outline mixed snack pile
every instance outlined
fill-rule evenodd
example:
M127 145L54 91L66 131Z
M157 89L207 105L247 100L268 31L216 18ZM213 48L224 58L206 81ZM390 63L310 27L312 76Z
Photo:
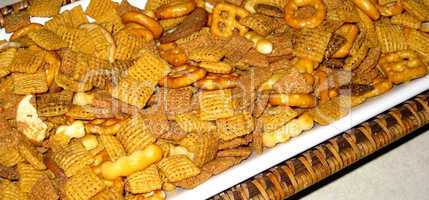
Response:
M124 1L117 3L107 0L91 0L85 12L81 6L59 13L64 0L32 0L29 9L8 16L4 19L5 31L12 33L10 41L0 41L0 199L69 200L165 199L167 191L173 191L177 188L191 189L248 158L253 152L262 153L264 149L285 142L318 124L327 125L346 115L352 107L361 104L367 99L388 92L393 86L427 75L429 63L429 0L148 0L146 8L141 10ZM29 16L52 17L45 25L30 23Z

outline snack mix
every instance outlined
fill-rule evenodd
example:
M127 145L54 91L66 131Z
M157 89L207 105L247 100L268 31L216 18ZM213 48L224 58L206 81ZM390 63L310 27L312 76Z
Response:
M261 154L264 150L285 142L316 125L327 125L341 118L367 99L388 92L393 86L427 75L429 65L429 1L425 0L148 0L145 10L138 8L124 0L120 3L109 0L91 0L86 10L79 6L60 13L63 0L33 0L28 9L10 14L1 20L1 24L11 35L9 41L0 41L0 199L55 200L59 199L82 200L159 200L178 189L192 189L255 154ZM52 17L44 25L29 22L30 17Z

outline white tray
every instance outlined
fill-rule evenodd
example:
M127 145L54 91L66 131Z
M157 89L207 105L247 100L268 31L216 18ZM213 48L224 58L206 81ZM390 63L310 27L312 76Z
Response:
M172 200L191 200L206 199L223 191L263 171L272 167L329 139L395 106L421 93L429 88L429 75L424 77L396 87L387 93L369 100L363 104L354 108L350 114L336 122L333 123L328 126L322 126L316 127L308 131L284 144L277 145L276 147L267 150L261 155L256 156L254 155L240 164L218 175L211 178L206 182L191 190L179 190L175 192L169 193L167 199ZM63 7L62 10L68 10L78 5L82 5L85 10L90 0L83 0ZM144 8L145 0L128 0L131 4L140 8ZM41 23L45 23L49 18L35 18L30 19L32 22ZM8 39L9 35L2 30L0 32L0 39Z

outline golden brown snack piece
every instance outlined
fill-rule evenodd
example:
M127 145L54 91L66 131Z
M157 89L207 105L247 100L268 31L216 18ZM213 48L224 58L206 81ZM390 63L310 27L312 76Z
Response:
M20 177L17 184L21 191L26 192L26 193L30 192L33 187L34 187L38 180L39 179L46 175L45 174L44 171L41 171L37 170L30 165L25 163L19 163L17 167L18 172L20 175Z
M29 193L30 198L36 200L55 200L59 199L58 190L54 187L54 183L51 181L47 175L44 175L37 179L36 182Z
M423 76L427 73L427 68L422 62L418 56L414 51L406 50L408 51L401 51L385 55L380 60L380 66L383 72L389 79L393 83L397 84L409 81L416 78Z
M196 5L195 1L191 0L174 0L166 4L162 5L155 10L155 16L159 19L167 19L179 17L187 15L193 11L196 7Z
M241 162L242 158L238 157L219 157L221 158L216 158L216 159L210 162L203 166L202 170L205 171L211 172L213 176L221 173L235 165Z
M208 180L211 176L212 178L212 173L207 171L208 170L202 170L200 174L174 183L175 186L186 189L190 189L194 188Z
M203 133L207 133L215 130L217 128L210 122L209 122L201 120L200 116L198 116L198 113L188 112L190 113L185 113L177 115L176 114L176 119L175 119L177 124L181 129L182 130L189 133L194 132Z
M324 59L325 52L332 34L329 32L320 28L308 29L310 28L303 28L297 33L294 50L294 54L298 57L308 59L315 62L320 62Z
M413 50L417 52L423 56L419 57L423 60L429 56L429 47L426 45L425 45L429 40L429 35L426 33L421 32L416 30L411 29L406 32L406 38L409 49Z
M46 29L38 29L40 30L35 30L29 33L28 32L28 37L33 40L36 44L44 49L49 50L56 50L67 47L67 43L54 33Z
M278 25L275 20L271 17L260 14L253 14L240 19L239 23L253 30L259 34L263 36L267 36L276 29Z
M208 16L207 12L204 9L200 8L196 8L191 14L187 16L179 26L177 26L175 30L171 32L169 32L165 34L160 38L160 42L163 43L167 43L175 41L179 39L184 38L192 34L201 30L201 28L205 26L207 22Z
M290 26L297 29L306 28L314 28L320 25L325 18L326 16L326 7L323 1L319 0L289 0L291 1L287 1L287 3L285 7L284 6L285 17L286 23ZM314 8L315 10L314 15L306 18L300 18L296 16L296 13L299 8L305 6L310 6Z
M419 29L421 26L421 21L420 21L410 14L408 13L404 13L402 14L396 15L391 18L391 23L394 24L400 25L411 28L415 29Z
M121 123L121 127L117 134L117 138L125 148L128 153L132 153L135 151L144 149L147 146L157 141L155 135L150 132L148 127L144 123L144 118L139 114L132 117L128 119L123 123Z
M121 157L125 156L126 154L126 152L124 148L120 142L115 136L111 135L100 135L99 138L100 142L104 147L109 157L112 161L115 161Z
M247 157L251 155L252 151L253 150L249 147L240 147L236 148L224 150L219 151L216 155L217 158L228 157Z
M190 160L185 156L183 155L173 155L175 156L170 156L161 160L157 165L160 170L166 177L169 182L175 182L183 180L197 175L201 172L199 168Z
M125 30L135 35L143 38L148 41L154 40L152 32L150 30L139 24L135 23L132 22L125 25Z
M228 74L232 72L233 68L230 64L223 62L203 62L199 64L200 67L204 69L208 72L222 74Z
M189 152L193 154L193 158L192 161L199 167L203 166L203 165L212 160L216 157L216 153L218 149L218 137L215 133L211 132L207 132L209 133L191 133L185 136L178 144L186 148Z
M198 62L218 62L226 55L226 51L221 47L211 46L204 46L192 50L189 55L189 59Z
M24 200L28 199L26 194L21 191L20 190L14 183L8 180L3 179L1 180L0 181L0 195L1 195L3 199L18 200Z
M199 99L200 111L201 111L200 116L202 120L214 120L222 118L232 117L234 115L234 111L232 103L232 91L229 89L224 89L226 90L203 91L198 94Z
M160 56L170 64L176 67L178 67L184 65L185 65L188 60L185 50L179 47L174 43L168 43L164 45L160 45Z
M311 129L314 126L313 119L310 114L306 113L304 113L296 119L294 119L289 122L285 125L278 129L272 132L265 132L263 135L263 145L267 147L272 147L279 143L285 142L286 141L293 137L296 137L302 133L303 131Z
M284 11L278 7L266 4L256 4L254 8L256 12L257 13L258 13L273 17L283 17L284 15Z
M398 25L394 25L386 22L378 22L376 25L376 32L379 44L382 52L385 53L389 53L402 50L406 50L407 46L406 41L404 37L404 28Z
M225 141L223 140L219 142L219 146L218 149L221 150L227 149L231 149L242 146L246 146L250 143L252 142L253 138L254 137L250 134L243 137L236 138L228 141Z
M13 32L14 33L10 36L10 40L15 40L21 37L23 37L27 35L27 34L32 32L33 31L38 30L43 28L43 26L39 24L33 23L31 23Z
M72 143L68 145L64 148L63 149L59 149L57 152L53 152L52 159L63 171L64 169L64 173L68 178L77 174L79 170L81 170L90 165L94 161L92 157L89 153L80 142L72 142Z
M235 74L211 74L209 73L206 77L200 80L196 81L193 85L198 88L205 90L215 90L228 89L232 88L237 87L238 83L238 76Z
M216 125L219 132L220 136L221 139L226 141L229 140L246 135L250 133L254 130L254 121L250 113L240 113L235 115L228 118L224 118L216 120Z
M145 27L151 31L153 35L156 39L160 37L163 31L163 30L160 24L154 19L150 17L145 14L131 11L121 16L124 23L131 23L131 22L139 24Z
M166 32L168 32L173 29L174 29L179 25L182 23L187 16L183 16L181 17L168 19L160 20L159 22L160 24Z
M402 3L401 4L405 10L417 18L418 20L423 21L424 21L429 19L429 6L424 4L422 1L418 0L404 0L400 2Z
M317 101L315 97L313 95L309 94L271 94L270 98L269 99L269 103L272 105L278 105L295 107L306 108L311 108L316 106L317 105Z
M78 200L79 199L88 199L96 195L97 193L102 191L106 186L102 180L90 169L89 168L85 168L79 171L78 171L76 175L75 175L66 181L64 188L67 198Z
M51 17L56 15L59 13L62 2L61 0L35 0L31 5L29 9L29 15L37 17Z
M349 53L351 48L352 48L353 44L356 39L358 35L359 30L357 26L352 24L348 24L341 26L336 32L336 34L340 35L346 39L346 42L331 56L334 58L342 58L346 57Z
M73 97L72 93L67 91L62 91L64 92L49 94L45 94L38 96L36 102L37 102L37 106L38 114L41 116L57 116L65 114L68 110L68 109L72 102L72 97Z
M162 185L162 181L158 172L158 167L157 169L156 165L152 165L141 171L134 173L127 177L126 186L127 191L128 191L134 194L145 193L152 192L152 191L161 189Z
M266 132L270 132L276 130L288 122L296 117L300 114L300 112L292 109L292 108L285 106L276 106L278 107L273 107L267 108L265 112L263 114L259 119L263 126L263 131Z
M165 86L169 88L180 88L188 86L197 81L205 77L206 73L204 69L189 65L184 65L173 69L173 71L167 76L158 83L162 86Z
M144 169L161 160L163 155L163 150L157 144L151 144L142 150L138 150L132 153L127 156L122 157L115 162L107 161L101 164L100 168L100 172L103 177L108 180L112 180L112 181L116 180L122 176L128 176L134 173Z
M10 69L10 65L13 61L16 54L17 50L13 48L12 48L10 49L9 49L0 53L0 78L2 78L10 74L11 73Z
M234 31L238 31L240 35L244 35L247 31L246 27L240 24L237 18L243 18L249 15L249 12L244 9L240 7L235 6L231 4L220 3L215 6L213 11L212 18L211 32L215 35L223 37L227 37L232 36ZM223 15L224 12L227 16L225 18Z
M273 88L274 92L284 94L307 94L313 91L313 87L314 79L311 74L305 73L301 73L295 68L291 68L286 70L284 74L273 86Z
M404 10L402 4L401 5L400 1L390 1L392 2L387 2L384 4L380 4L380 3L376 5L376 6L380 13L380 15L385 16L395 16L401 14L403 10Z
M353 3L367 15L373 20L377 20L380 18L380 14L377 9L373 2L370 0L352 0Z
M32 74L38 71L38 70L42 65L44 61L44 52L40 50L24 49L19 49L16 54L15 58L10 65L10 68L11 72L31 73Z
M310 110L309 114L313 117L314 121L321 125L326 125L335 121L349 113L351 111L352 101L350 97L348 96L339 96L332 99L331 100L321 104L311 110Z
M9 33L14 32L23 28L30 24L30 19L28 13L29 12L23 11L21 12L16 12L12 14L5 17L4 20L4 26L6 33Z
M4 166L5 165L0 164L0 177L6 179L11 180L11 181L19 179L19 174L17 170L13 168Z

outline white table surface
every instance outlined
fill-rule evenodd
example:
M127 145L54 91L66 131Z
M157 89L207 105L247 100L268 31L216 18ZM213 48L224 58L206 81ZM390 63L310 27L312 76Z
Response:
M301 198L301 200L333 200L337 199L346 200L365 200L378 199L401 200L420 200L429 199L429 186L428 182L429 178L429 129L425 132L390 151L350 172L334 181L316 190Z
M0 0L0 8L5 7L5 6L13 4L17 2L19 2L22 0Z

